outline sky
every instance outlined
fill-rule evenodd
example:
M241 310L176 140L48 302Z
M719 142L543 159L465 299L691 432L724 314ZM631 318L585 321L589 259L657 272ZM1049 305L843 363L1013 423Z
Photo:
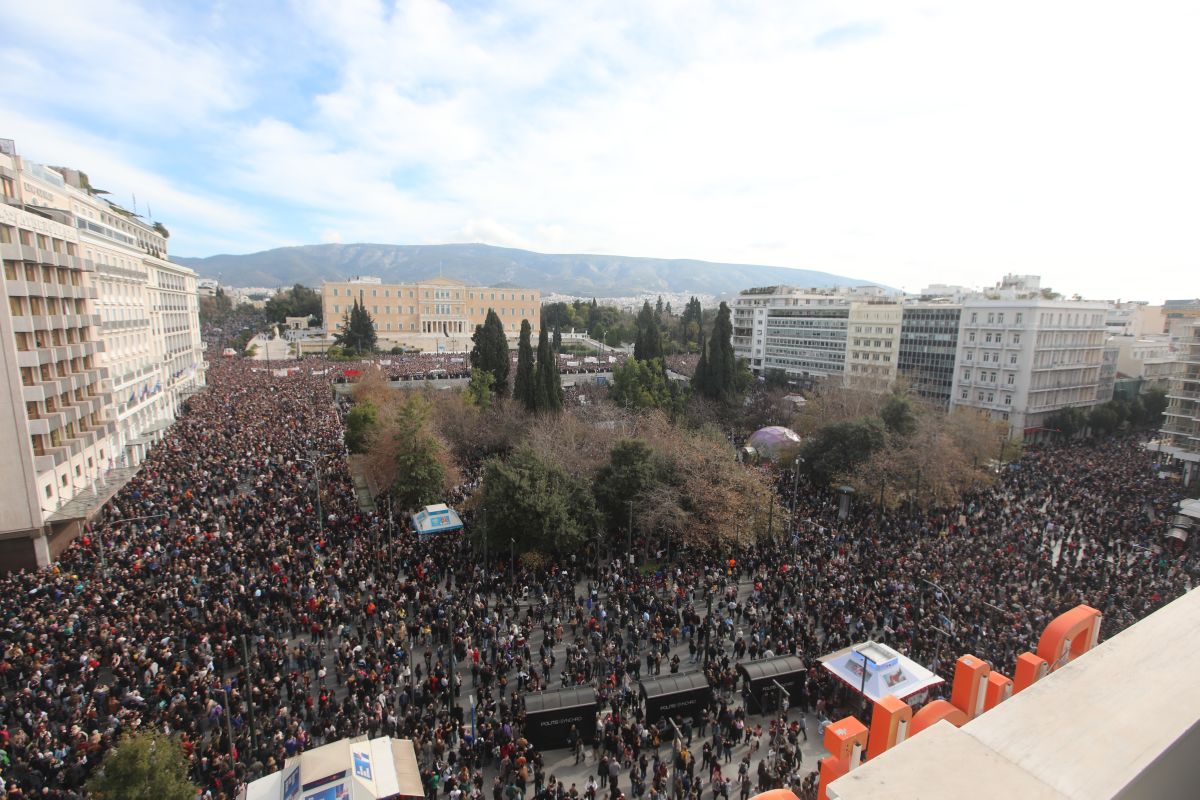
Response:
M1200 5L1190 2L887 0L860 2L657 0L394 0L258 0L202 3L119 0L6 3L0 34L0 131L29 159L87 170L93 184L168 226L174 255L202 256L323 242L439 243L478 242L558 253L605 253L776 265L829 271L916 291L927 284L993 285L1005 272L1042 275L1044 287L1092 298L1149 300L1200 296Z

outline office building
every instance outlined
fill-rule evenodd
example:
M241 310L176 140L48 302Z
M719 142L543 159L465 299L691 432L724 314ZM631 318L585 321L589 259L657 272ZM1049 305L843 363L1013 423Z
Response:
M903 305L900 339L897 360L898 374L907 381L909 388L922 398L943 410L949 410L954 383L954 373L962 306L946 303L918 303Z
M771 370L782 370L793 380L807 384L833 375L840 379L844 372L851 300L843 294L815 289L797 289L786 285L744 289L734 301L731 311L732 343L736 357L746 359L752 372L760 376Z

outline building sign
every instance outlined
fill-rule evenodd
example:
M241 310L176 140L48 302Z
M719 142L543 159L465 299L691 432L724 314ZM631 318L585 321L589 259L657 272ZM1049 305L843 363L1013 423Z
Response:
M282 791L281 800L295 800L299 797L301 784L300 767L300 763L298 762L285 771L282 782Z

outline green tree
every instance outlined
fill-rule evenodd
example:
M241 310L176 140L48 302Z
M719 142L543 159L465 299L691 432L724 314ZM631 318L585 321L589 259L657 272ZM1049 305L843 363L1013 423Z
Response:
M1166 390L1155 388L1147 391L1140 396L1144 410L1144 423L1150 427L1157 428L1161 427L1163 420L1163 414L1167 406Z
M526 444L514 452L507 461L492 459L486 463L483 480L484 511L483 534L496 552L514 547L516 552L534 551L564 553L575 551L598 529L599 517L592 494L586 481L571 476L558 466L543 460Z
M265 313L270 321L280 323L287 317L313 317L320 323L322 316L322 306L320 294L316 291L297 282L292 288L284 291L278 292L265 303Z
M494 394L504 396L508 391L508 378L511 364L507 339L502 323L494 310L489 307L485 322L477 327L472 339L474 346L470 355L471 367L485 370L492 375L491 389Z
M446 474L441 458L441 445L427 429L429 410L428 402L414 392L398 407L394 437L397 448L395 456L396 476L391 492L396 505L403 509L413 509L441 500L444 489Z
M780 368L772 368L766 370L764 374L764 386L769 390L778 390L787 389L789 385L789 378L787 372Z
M537 362L534 374L534 400L535 410L542 412L557 413L563 408L564 399L555 355L550 346L547 330L543 327L540 332L537 353Z
M1087 416L1087 425L1093 435L1108 435L1116 431L1121 422L1121 417L1111 403L1107 403L1092 408Z
M366 451L370 437L378 426L378 416L376 407L370 401L363 401L355 404L347 413L345 420L345 442L348 449L351 453L362 453Z
M364 307L356 299L354 304L344 315L343 319L342 330L335 335L335 344L347 351L358 353L373 353L376 347L377 337L374 322Z
M1044 423L1044 427L1054 430L1063 437L1069 439L1073 437L1083 430L1087 423L1086 415L1078 408L1071 407L1062 409L1047 417Z
M630 359L616 366L613 373L613 383L609 395L618 406L634 409L668 408L672 402L672 394L669 382L665 375L661 360L648 361Z
M135 734L125 734L116 747L105 756L98 770L87 783L88 793L99 800L194 800L198 793L197 787L189 781L187 759L176 739L152 729L147 729Z
M821 485L828 485L836 479L848 477L858 466L866 462L877 451L881 450L886 444L885 427L880 419L873 417L864 417L859 419L827 425L818 429L802 448L803 468L814 482Z
M464 398L468 404L480 411L491 407L492 397L490 388L491 380L491 374L481 369L472 368L469 383L464 392Z
M916 431L918 423L917 417L910 401L906 396L898 394L890 394L879 414L888 432L901 437L908 437Z
M655 462L654 452L648 443L640 439L621 439L612 447L609 463L599 470L593 484L593 488L599 508L606 517L610 530L623 529L628 526L628 501L643 502L648 494L661 484L660 472Z
M561 351L563 342L562 338L561 327L555 324L553 331L552 347L556 354Z
M702 352L701 359L692 380L693 387L699 394L726 404L731 404L737 399L739 388L739 381L744 379L739 373L739 367L731 342L732 335L731 312L727 304L722 301L707 346Z
M634 356L636 360L649 362L655 359L663 359L663 347L661 331L657 318L648 301L644 301L643 306L636 319L636 327L634 351Z
M534 357L531 342L531 326L528 320L522 320L518 348L518 357L516 373L514 380L514 398L521 403L524 409L531 412L536 410L534 372Z

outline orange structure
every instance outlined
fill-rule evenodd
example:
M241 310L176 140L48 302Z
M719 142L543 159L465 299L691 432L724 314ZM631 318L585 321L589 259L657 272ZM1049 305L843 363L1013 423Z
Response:
M956 662L950 701L934 699L914 714L907 704L890 694L874 704L869 750L867 730L856 718L847 717L826 727L825 746L832 755L821 762L818 799L827 800L826 790L830 782L852 770L859 763L864 748L872 759L943 719L958 727L1028 687L1049 673L1089 651L1098 643L1102 615L1095 609L1085 605L1080 605L1054 619L1045 629L1039 641L1037 655L1027 652L1017 658L1014 680L993 671L988 663L972 655L964 655ZM772 797L771 800L790 800L785 797ZM754 800L776 794L768 792Z

